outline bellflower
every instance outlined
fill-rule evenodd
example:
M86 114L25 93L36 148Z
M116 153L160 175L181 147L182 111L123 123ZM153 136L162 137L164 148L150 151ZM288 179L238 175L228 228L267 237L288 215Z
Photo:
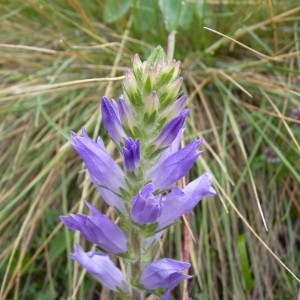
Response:
M185 147L183 149L179 150L163 160L158 162L158 164L151 169L148 174L149 179L153 182L157 189L164 190L171 186L181 178L186 175L197 159L202 152L202 151L196 153L196 149L203 143L203 139L194 140Z
M172 189L171 193L167 194L163 202L164 207L163 208L161 216L156 220L159 224L157 230L161 230L170 225L177 219L186 213L191 211L200 201L203 197L208 196L215 196L216 194L215 190L211 187L212 181L212 177L210 173L204 173L204 174L190 183L182 190L176 187Z
M70 258L71 258L79 263L90 273L96 276L107 288L117 292L120 290L124 293L128 293L128 284L126 279L122 272L116 267L107 255L100 252L90 251L92 252L84 252L79 245L75 245L75 249L74 253L70 254Z
M188 279L192 277L192 276L182 274L182 272L190 267L190 264L188 263L177 261L169 258L165 258L156 261L146 266L140 278L140 282L146 289L150 290L154 290L159 288L163 288L172 289L178 285L181 280Z
M129 138L127 139L125 139L125 145L123 148L124 161L126 169L130 172L136 172L137 168L139 167L140 161L140 141L138 138L135 142L133 139Z
M91 179L107 203L112 206L125 213L126 212L123 201L117 196L120 192L120 188L126 189L127 187L124 177L124 174L122 170L114 160L108 153L105 148L102 139L99 137L96 142L89 138L84 128L82 131L82 138L72 131L71 133L72 145L75 150L82 158L89 172ZM114 196L110 197L111 194L115 194Z
M189 111L188 108L181 113L180 112L179 116L171 120L162 130L158 137L154 140L154 144L155 144L157 148L164 148L169 146L174 140L183 126L187 115Z
M72 230L76 230L80 231L83 236L89 241L97 245L103 249L114 254L118 254L123 253L127 251L127 238L123 231L113 222L105 215L101 213L93 206L87 202L86 203L92 215L88 216L81 214L72 214L69 216L61 216L60 219L68 228Z
M133 202L132 206L131 215L132 219L137 223L141 225L148 223L155 223L157 219L161 214L163 205L162 202L162 195L154 196L153 193L156 189L152 183L149 183L140 191L138 195L133 198Z
M123 138L127 136L126 135L124 131L121 123L117 105L114 101L111 101L105 97L102 97L101 105L102 117L104 125L106 129L115 143L119 145L123 140Z

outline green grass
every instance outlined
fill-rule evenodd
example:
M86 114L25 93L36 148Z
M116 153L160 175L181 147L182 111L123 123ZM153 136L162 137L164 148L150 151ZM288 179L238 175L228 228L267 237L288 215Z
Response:
M190 260L193 266L191 271L195 276L188 284L188 295L196 299L295 299L299 291L300 223L300 164L299 153L300 121L291 118L292 109L300 109L299 69L300 65L299 39L300 9L295 1L226 1L222 4L207 0L204 5L191 1L187 4L195 11L188 25L178 19L174 58L182 60L182 71L185 81L184 92L188 93L191 111L185 133L185 142L200 136L205 138L205 153L190 175L190 179L207 170L214 174L218 197L205 199L185 221L172 227L165 236L158 255ZM0 3L0 78L0 237L0 299L113 299L112 295L68 258L78 235L64 229L58 219L59 215L83 210L83 199L89 199L105 212L107 208L91 184L80 160L69 145L69 130L79 131L84 126L93 136L100 135L109 141L101 123L99 101L102 95L117 98L121 92L121 77L136 52L145 60L151 50L159 44L166 48L168 33L157 1L148 6L146 1L141 1L140 7L130 8L124 16L114 8L115 14L110 14L104 1L17 1L6 1ZM280 163L269 163L264 150L271 146ZM186 287L182 285L175 292L179 300ZM206 30L204 26L214 29L226 36ZM113 152L112 143L107 146ZM107 213L115 217L110 209Z

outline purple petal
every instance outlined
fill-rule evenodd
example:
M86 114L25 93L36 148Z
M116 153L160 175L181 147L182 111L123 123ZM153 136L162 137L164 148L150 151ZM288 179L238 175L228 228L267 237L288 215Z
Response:
M160 288L164 288L171 289L178 285L178 283L182 280L191 278L192 276L182 274L182 271L190 267L189 263L182 262L167 258L166 258L153 262L146 266L140 278L140 282L146 289L150 290L154 290Z
M179 132L183 127L186 117L189 111L190 110L186 109L178 116L170 121L162 130L162 131L159 135L154 141L154 144L155 142L157 148L162 148L167 147L174 141L177 136Z
M99 137L97 143L90 139L85 130L83 128L82 133L82 138L75 133L71 131L72 145L75 150L81 157L85 163L90 175L92 181L95 185L102 195L106 202L124 213L126 212L123 202L115 196L113 200L108 198L113 194L117 194L120 192L120 188L125 189L127 188L125 183L124 174L122 170L118 165L108 153L104 147L103 142ZM101 193L104 189L105 191Z
M182 112L183 109L185 105L187 100L187 96L185 95L182 96L177 99L170 105L170 109L168 110L173 111L174 111L174 115L176 112L177 114Z
M121 212L122 214L127 215L128 215L128 213L125 207L124 201L117 194L106 188L98 186L96 186L97 189L103 198L106 203L113 208Z
M202 152L196 152L196 149L200 146L203 141L203 139L195 140L182 149L174 153L165 159L161 161L149 171L148 176L149 178L157 188L162 190L168 188L188 173L190 169L193 165L198 157Z
M118 109L120 117L122 124L123 124L132 130L133 128L133 116L132 112L130 108L124 99L123 96L121 96L118 102Z
M138 195L133 198L133 203L131 212L131 216L133 220L137 223L141 225L149 223L155 223L158 218L161 214L163 205L162 202L162 195L154 196L153 193L155 189L154 185L151 183L149 183L140 191Z
M75 245L75 249L74 253L70 254L70 258L71 258L79 263L90 273L96 276L107 288L112 290L118 293L118 289L122 290L124 293L128 293L127 282L125 277L121 271L115 266L108 256L102 253L93 251L89 252L84 252L79 245Z
M170 293L170 289L167 289L163 296L162 300L171 300Z
M102 97L101 105L102 115L103 122L106 129L116 144L121 144L119 143L123 141L123 138L127 136L126 135L122 127L122 126L119 115L117 105L114 101L111 101L105 97Z
M92 215L88 216L80 214L72 214L69 216L61 216L60 219L68 228L72 230L76 230L80 231L83 236L89 241L97 245L105 250L114 254L125 253L127 250L127 238L123 231L112 221L105 215L101 213L93 206L87 202L86 203Z
M186 103L187 97L185 94L177 99L169 106L166 109L161 115L161 119L165 117L169 119L174 118L175 116L180 114L183 110Z
M166 227L172 224L176 219L180 217L184 214L191 211L200 201L203 197L208 196L215 196L216 194L215 190L211 187L212 181L212 177L210 173L204 173L204 174L187 185L180 194L179 188L174 188L171 193L167 195L165 201L163 201L164 207L161 215L157 220L159 223L158 230L164 229Z
M174 153L179 150L182 134L184 130L183 127L179 132L177 136L167 149L162 152L162 154L160 158L160 162L161 162Z
M133 139L129 138L130 139L125 139L125 144L123 149L124 161L127 171L132 172L136 172L136 171L140 164L140 141L138 138L135 142Z

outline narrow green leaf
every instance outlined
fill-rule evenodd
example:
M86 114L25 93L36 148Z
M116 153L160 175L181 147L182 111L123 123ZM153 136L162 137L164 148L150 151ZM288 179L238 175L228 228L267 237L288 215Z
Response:
M253 281L251 273L251 270L248 257L246 241L246 237L245 234L241 234L238 238L238 251L241 269L245 286L247 290L252 290L253 286Z

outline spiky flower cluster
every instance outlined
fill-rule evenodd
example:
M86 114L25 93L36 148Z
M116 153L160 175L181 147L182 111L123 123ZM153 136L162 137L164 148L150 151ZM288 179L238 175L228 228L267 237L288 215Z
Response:
M170 299L170 291L182 280L192 277L182 272L190 267L189 263L177 261L169 258L152 261L153 251L164 230L184 214L191 211L204 196L215 196L215 190L211 187L212 181L210 173L205 173L182 189L176 186L176 182L186 175L202 152L197 150L202 143L203 139L194 140L180 150L180 142L188 109L184 108L187 96L177 97L183 81L179 74L180 63L174 60L168 61L162 48L158 47L152 53L147 61L143 62L135 54L132 70L127 71L124 82L124 94L117 102L103 97L101 103L103 124L114 142L123 159L123 166L118 165L106 150L103 140L99 137L95 142L89 137L84 129L81 136L71 132L72 146L84 161L93 183L107 204L114 208L119 218L118 225L87 202L86 203L91 215L75 214L60 217L62 221L69 229L79 231L85 239L97 245L100 251L84 252L78 244L70 257L79 263L89 272L94 275L108 288L118 293L120 299L143 299L147 293L152 293L159 297L164 293L164 299ZM109 257L107 253L124 258L126 265L126 274L116 267Z

